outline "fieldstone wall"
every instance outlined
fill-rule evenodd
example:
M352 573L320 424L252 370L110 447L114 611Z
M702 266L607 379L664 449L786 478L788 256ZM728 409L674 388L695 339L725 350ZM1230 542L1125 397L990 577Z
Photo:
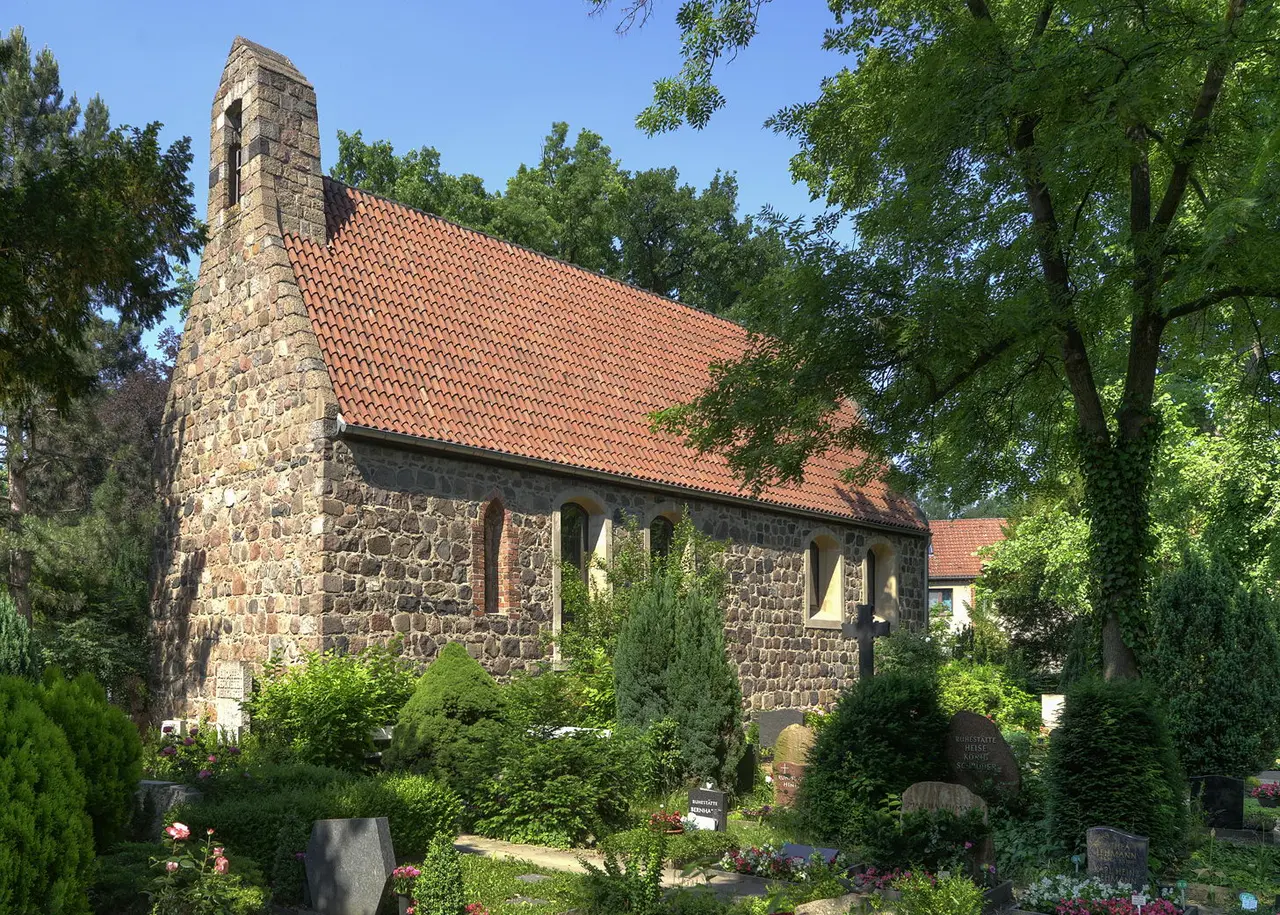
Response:
M567 498L582 498L604 507L614 538L622 538L629 516L645 528L658 513L677 517L687 503L695 527L730 544L723 558L731 582L726 622L729 649L737 662L745 700L753 709L829 705L856 674L856 646L835 630L805 626L804 553L816 530L837 534L845 557L845 616L855 618L854 605L862 600L862 558L871 544L885 544L896 553L900 624L915 625L925 622L925 537L816 522L759 509L698 500L682 502L631 487L582 483L570 477L483 463L354 439L336 438L325 469L324 518L324 645L353 650L401 633L411 654L429 660L447 641L459 641L499 677L546 659L545 639L552 627L554 599L554 513ZM474 582L483 559L475 530L490 500L500 499L506 513L503 548L514 552L508 581L514 599L506 612L486 616Z
M211 161L208 221L211 236L202 256L198 286L172 379L157 461L162 513L153 576L153 634L157 642L152 680L153 708L163 715L200 714L213 699L210 681L220 660L263 660L273 648L293 653L319 644L320 504L325 418L336 414L335 398L281 237L286 230L323 240L325 231L315 92L285 57L237 38L215 96L211 121ZM240 198L233 203L228 190L233 145L240 145Z

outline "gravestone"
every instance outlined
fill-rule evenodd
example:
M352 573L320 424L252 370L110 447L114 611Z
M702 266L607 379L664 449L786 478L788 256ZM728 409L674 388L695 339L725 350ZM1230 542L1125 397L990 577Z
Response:
M1065 703L1065 694L1041 694L1041 707L1042 727L1049 730L1057 729Z
M1191 799L1199 802L1206 816L1207 825L1212 828L1240 830L1244 828L1243 810L1244 806L1244 783L1241 779L1224 776L1209 775L1189 778Z
M252 681L248 663L243 661L223 661L218 664L215 680L214 703L217 728L229 739L238 739L246 721L240 702L248 697Z
M1124 883L1138 891L1148 883L1148 860L1149 840L1145 837L1136 836L1108 827L1095 827L1087 830L1086 837L1088 874L1110 884Z
M890 625L888 621L874 619L874 606L870 604L857 604L856 609L857 615L855 624L844 623L842 627L842 633L845 638L857 640L858 656L859 679L865 679L874 676L874 641L876 637L887 636L890 632Z
M804 720L804 712L799 709L775 709L760 712L757 718L757 723L761 748L774 748L779 737L786 728L793 725L802 725Z
M799 859L807 863L816 855L820 855L825 862L829 864L834 862L839 853L836 848L818 847L810 845L791 843L784 843L779 854L788 859Z
M914 783L905 790L901 799L901 811L903 815L917 811L935 812L946 811L958 817L963 816L971 810L981 810L983 824L989 822L988 805L984 799L963 785L930 781ZM977 867L995 863L994 842L989 834L977 842L972 852L976 874Z
M321 915L376 915L396 864L387 817L319 820L315 822L306 848L305 867L312 908Z
M793 806L797 800L800 783L803 779L809 753L816 739L816 735L811 729L801 724L793 724L784 729L779 736L775 747L773 767L775 794L776 803L781 806Z
M1021 788L1020 770L1012 751L994 723L982 715L960 710L952 718L947 732L946 757L956 781L976 790L992 785L1015 795Z
M722 832L727 831L727 817L728 809L726 792L707 788L694 788L689 791L688 813L699 829L711 830Z

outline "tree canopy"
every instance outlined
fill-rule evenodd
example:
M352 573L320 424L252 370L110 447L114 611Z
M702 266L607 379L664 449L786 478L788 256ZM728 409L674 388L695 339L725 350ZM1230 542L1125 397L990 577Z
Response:
M963 5L834 0L823 47L847 56L850 64L824 81L815 100L784 108L769 123L799 142L792 174L830 204L834 217L793 236L788 269L775 272L738 306L762 333L745 359L716 367L711 389L697 401L666 413L664 423L704 449L723 450L746 481L799 478L808 456L837 444L864 450L863 474L891 462L910 482L930 481L957 502L975 501L999 487L1026 489L1072 465L1080 473L1089 532L1091 599L1103 622L1104 662L1108 676L1133 675L1147 610L1152 479L1161 426L1154 404L1157 378L1190 362L1208 373L1210 412L1233 408L1269 429L1278 378L1270 363L1280 327L1280 265L1272 255L1280 238L1280 74L1275 55L1280 16L1274 5L1234 0L1167 0L1133 6L1104 0L969 0ZM716 62L747 47L765 18L765 0L690 0L678 8L685 63L680 75L657 81L654 102L638 119L650 131L704 123L725 100L712 82ZM857 243L841 244L829 229L837 216L853 229ZM647 16L648 1L629 6L623 23ZM853 422L841 407L852 400L860 407Z
M479 177L470 174L454 175L442 170L438 151L427 146L398 156L388 141L365 142L360 133L339 132L339 157L331 175L347 184L383 196L717 314L729 312L744 291L784 260L783 220L768 211L759 219L738 215L737 184L733 174L717 173L702 191L681 182L675 167L632 172L623 169L599 135L583 129L570 144L568 124L557 122L545 139L537 165L521 165L502 191L488 191Z

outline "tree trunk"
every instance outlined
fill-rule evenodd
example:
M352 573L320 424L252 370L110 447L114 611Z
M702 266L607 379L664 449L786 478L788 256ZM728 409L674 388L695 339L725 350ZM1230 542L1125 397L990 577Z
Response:
M27 436L21 424L11 424L8 428L8 438L6 460L9 495L9 532L12 542L9 553L9 594L17 610L30 625L33 621L32 602L29 588L32 560L30 552L21 546L23 521L29 509L28 496L27 461L28 457Z
M1147 595L1147 564L1152 542L1149 501L1154 454L1159 437L1159 424L1151 417L1114 443L1084 441L1081 447L1081 469L1084 482L1084 505L1090 526L1089 575L1093 608L1102 623L1103 672L1106 679L1132 678L1138 675L1134 646L1139 643L1144 630Z

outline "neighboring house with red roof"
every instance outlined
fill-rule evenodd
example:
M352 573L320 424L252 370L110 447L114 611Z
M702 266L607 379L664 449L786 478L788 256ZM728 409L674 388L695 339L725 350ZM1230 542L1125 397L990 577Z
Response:
M928 568L928 600L931 617L949 613L951 631L959 631L970 623L970 610L975 602L974 583L981 573L984 561L978 554L980 550L1005 540L1008 522L1005 518L976 518L929 522L931 538Z
M595 580L634 518L648 549L661 553L685 508L700 531L729 541L727 639L750 707L811 706L832 701L856 671L856 644L841 631L865 599L893 624L925 623L927 526L914 503L878 482L853 487L840 476L859 456L835 451L810 462L803 484L743 492L723 456L698 454L678 439L651 429L652 411L693 398L707 383L711 363L740 356L750 341L734 323L324 178L314 90L288 59L243 39L235 40L213 105L207 246L171 386L159 460L165 514L155 576L156 698L160 710L191 714L210 706L230 717L244 665L329 647L353 650L400 634L407 652L428 659L447 641L460 641L497 676L545 661L548 640L561 626L562 569Z

